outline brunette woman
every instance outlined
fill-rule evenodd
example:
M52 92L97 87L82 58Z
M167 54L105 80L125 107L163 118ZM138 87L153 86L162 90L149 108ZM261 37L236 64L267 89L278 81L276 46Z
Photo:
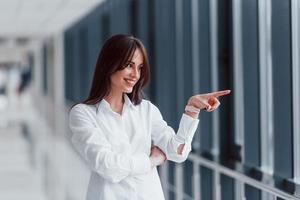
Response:
M142 199L157 200L163 200L164 196L156 167L162 164L167 160L179 163L185 161L191 149L191 143L199 122L198 117L200 110L205 109L209 111L215 110L220 104L217 97L229 94L229 90L197 95L190 97L183 113L177 133L165 122L158 108L148 100L143 99L142 90L149 80L150 74L150 68L146 51L141 41L131 35L114 35L106 41L98 57L90 93L87 99L71 108L69 116L69 125L72 133L71 142L92 170L87 195L87 200L138 200Z

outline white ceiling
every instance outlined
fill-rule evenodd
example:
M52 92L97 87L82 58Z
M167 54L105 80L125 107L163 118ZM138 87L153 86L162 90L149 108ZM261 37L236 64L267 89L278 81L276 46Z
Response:
M36 37L48 35L62 31L69 26L74 22L79 19L86 14L92 9L99 4L106 0L0 0L0 37L4 38L19 37Z

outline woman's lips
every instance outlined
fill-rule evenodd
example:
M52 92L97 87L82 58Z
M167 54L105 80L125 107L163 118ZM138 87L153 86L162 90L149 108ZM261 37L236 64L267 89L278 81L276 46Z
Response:
M136 82L136 80L130 79L124 79L126 82L127 83L132 86L134 86Z
M133 79L129 79L125 78L124 80L128 83L131 84L135 84L136 82L137 81Z

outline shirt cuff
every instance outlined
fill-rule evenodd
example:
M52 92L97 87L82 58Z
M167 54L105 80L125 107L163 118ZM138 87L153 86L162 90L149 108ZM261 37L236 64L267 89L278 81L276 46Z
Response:
M151 162L149 156L143 153L140 153L133 155L132 160L132 169L131 174L134 175L144 174L150 172L151 168Z
M177 139L179 142L186 143L191 143L192 140L198 126L199 120L191 117L183 113L182 117L180 121L179 128L177 134Z

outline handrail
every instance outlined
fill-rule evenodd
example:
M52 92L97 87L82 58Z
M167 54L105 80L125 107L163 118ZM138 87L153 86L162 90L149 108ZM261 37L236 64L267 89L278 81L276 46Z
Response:
M230 169L222 165L204 158L197 155L193 153L190 153L188 160L189 160L201 166L204 166L211 169L215 172L226 175L236 180L239 180L251 186L269 193L281 198L295 200L300 200L300 198L297 197L284 192L278 189L251 178L247 176L236 171Z

